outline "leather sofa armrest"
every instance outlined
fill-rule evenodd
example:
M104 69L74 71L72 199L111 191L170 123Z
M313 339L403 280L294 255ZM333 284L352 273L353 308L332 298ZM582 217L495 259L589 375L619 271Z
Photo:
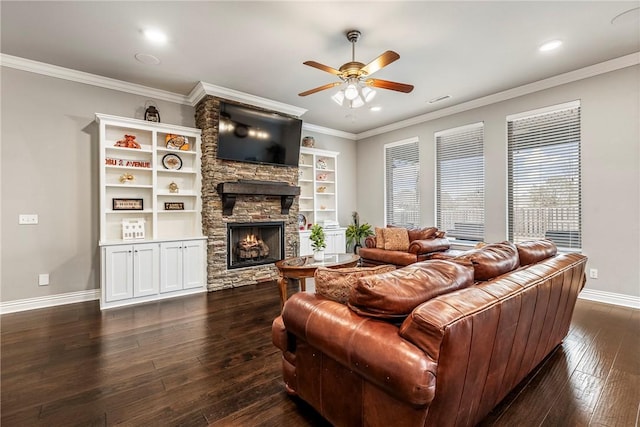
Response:
M448 239L444 238L432 238L434 239L419 240L415 240L410 243L408 251L414 254L424 254L448 250L450 246Z
M365 247L370 248L376 248L376 237L374 236L367 236L365 240Z
M397 326L391 323L359 316L345 305L312 294L300 292L293 295L288 299L284 307L282 317L287 331L339 363L396 397L415 405L424 405L433 401L435 390L435 376L437 365L418 347L399 336Z

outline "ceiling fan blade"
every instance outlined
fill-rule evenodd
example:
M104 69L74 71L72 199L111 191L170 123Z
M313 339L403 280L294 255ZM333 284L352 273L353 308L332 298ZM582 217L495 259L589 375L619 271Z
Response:
M400 58L399 54L393 51L386 51L378 57L363 67L361 70L365 75L370 75Z
M307 65L313 67L332 74L337 75L341 75L340 71L331 67L324 65L314 61L306 61L302 64Z
M412 85L390 81L378 79L367 79L365 82L366 84L374 87L379 88L397 91L405 93L409 93L413 90L414 86Z
M299 93L299 96L306 96L323 90L330 89L343 83L339 81L332 83L326 84L322 86Z

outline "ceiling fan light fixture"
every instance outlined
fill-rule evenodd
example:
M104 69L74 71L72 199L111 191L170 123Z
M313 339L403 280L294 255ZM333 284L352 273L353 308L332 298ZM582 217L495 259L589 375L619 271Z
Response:
M359 96L354 99L350 101L350 108L357 108L362 107L365 103L361 96Z
M361 91L361 95L365 102L369 102L373 100L376 94L376 91L367 86L363 86Z
M331 95L331 99L339 105L342 106L345 98L345 95L344 90L340 90L332 96Z
M344 92L345 98L351 101L355 99L359 96L358 87L358 82L350 79L346 88Z

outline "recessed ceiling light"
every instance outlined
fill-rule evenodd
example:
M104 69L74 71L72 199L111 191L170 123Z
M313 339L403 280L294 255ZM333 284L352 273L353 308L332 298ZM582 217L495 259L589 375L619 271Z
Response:
M553 40L543 44L539 47L539 51L544 52L554 50L558 48L562 45L562 41L560 40Z
M617 15L611 20L611 24L617 25L626 24L633 24L638 25L638 22L640 22L640 7L636 7L625 11Z
M376 112L381 111L382 107L378 106L372 106L371 108L370 106L370 111Z
M160 59L150 54L140 53L136 53L135 57L138 61L148 65L156 65L160 64Z
M449 95L445 95L443 96L437 97L432 99L429 101L428 101L430 104L442 101L446 99L448 99L452 97Z
M166 34L158 30L152 29L146 29L148 30L144 30L144 36L150 41L157 44L163 44L167 42L168 38Z

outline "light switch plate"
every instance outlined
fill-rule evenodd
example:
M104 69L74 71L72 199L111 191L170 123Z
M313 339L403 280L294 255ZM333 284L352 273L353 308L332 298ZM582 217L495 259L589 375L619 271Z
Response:
M33 225L38 224L38 215L36 214L20 214L19 217L19 224L22 225Z

